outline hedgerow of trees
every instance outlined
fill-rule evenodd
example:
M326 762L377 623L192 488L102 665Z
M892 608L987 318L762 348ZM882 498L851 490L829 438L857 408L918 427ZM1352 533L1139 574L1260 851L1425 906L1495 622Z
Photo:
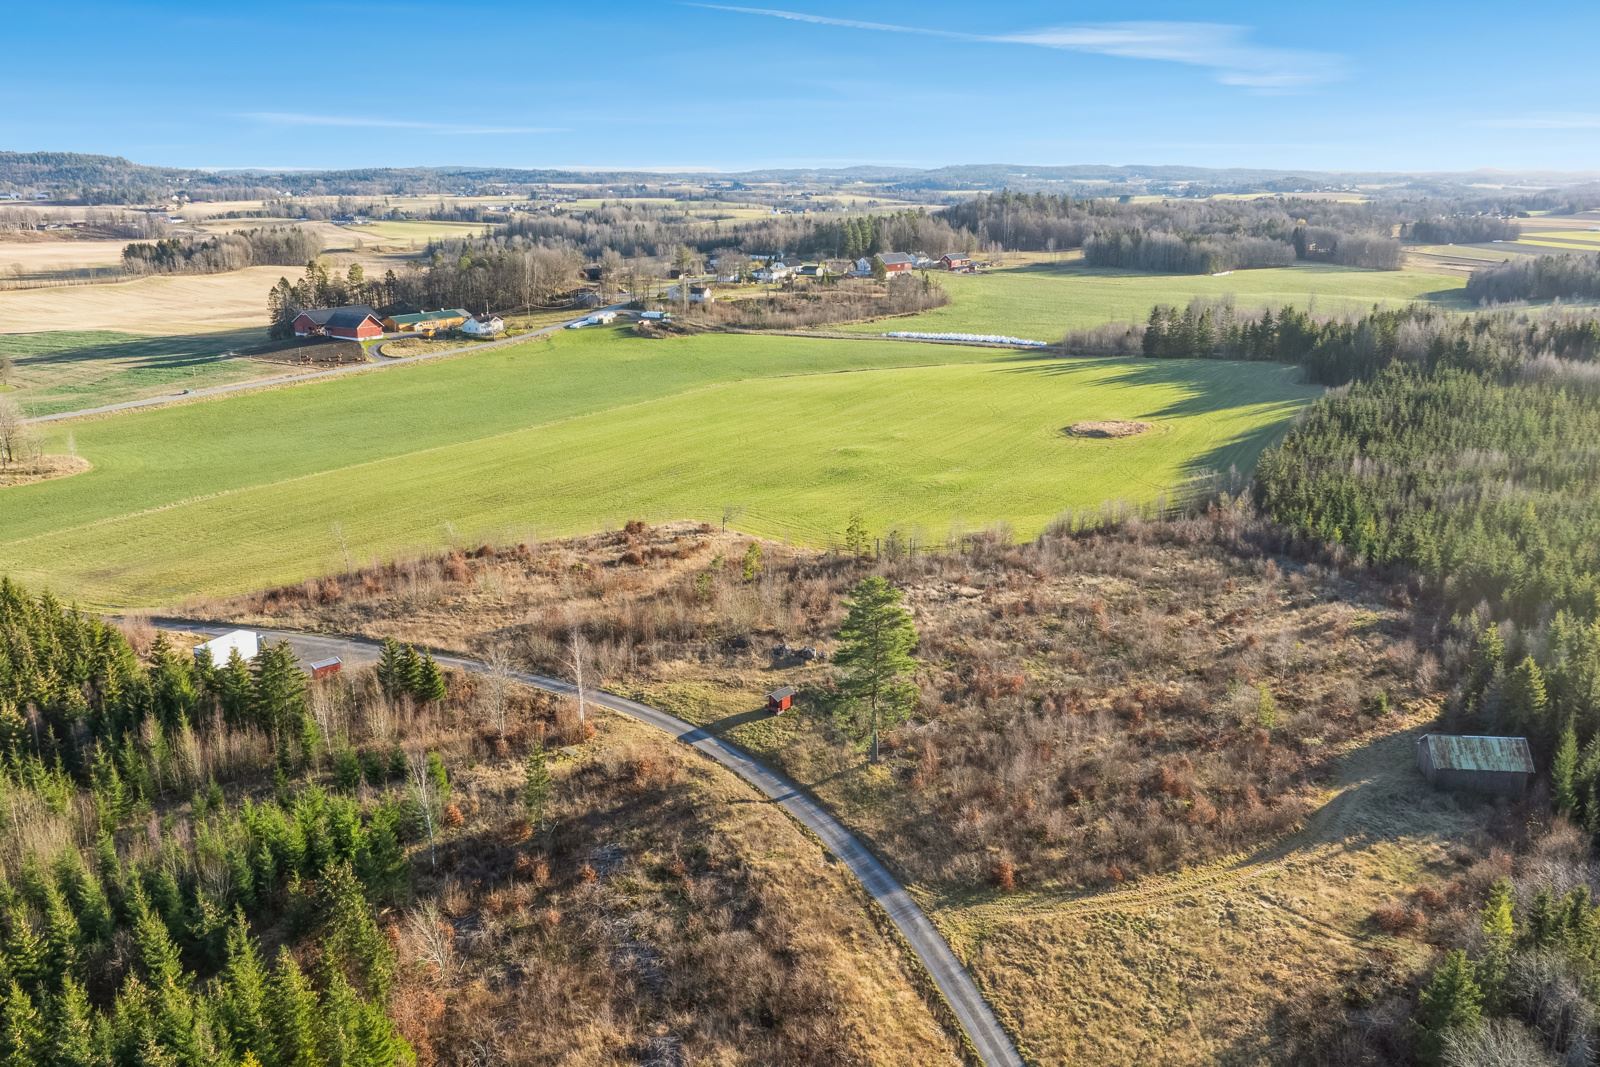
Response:
M315 258L322 249L321 237L299 227L268 227L230 233L209 238L167 238L152 242L138 242L127 245L122 252L123 269L135 273L217 273L264 265L296 265Z

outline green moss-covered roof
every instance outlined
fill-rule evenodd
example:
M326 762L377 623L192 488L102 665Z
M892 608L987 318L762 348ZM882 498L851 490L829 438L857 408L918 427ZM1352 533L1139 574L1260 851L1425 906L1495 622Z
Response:
M1522 737L1427 734L1418 743L1427 746L1431 765L1438 770L1486 771L1533 773L1535 768L1528 742Z

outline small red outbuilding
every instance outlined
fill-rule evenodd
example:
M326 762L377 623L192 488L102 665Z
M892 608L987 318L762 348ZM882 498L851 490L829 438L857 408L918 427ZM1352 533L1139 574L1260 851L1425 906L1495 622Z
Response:
M768 693L767 698L767 710L772 713L779 714L791 708L797 691L792 687L783 687Z

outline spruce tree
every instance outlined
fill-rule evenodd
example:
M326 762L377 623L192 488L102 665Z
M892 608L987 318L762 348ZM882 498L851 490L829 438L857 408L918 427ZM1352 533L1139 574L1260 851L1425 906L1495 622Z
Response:
M1473 1030L1480 1024L1483 996L1475 978L1473 966L1462 950L1450 950L1421 993L1416 1021L1419 1031L1417 1046L1419 1057L1424 1063L1439 1063L1444 1041L1450 1034Z
M328 964L346 974L365 995L381 1002L387 1001L394 977L395 961L388 942L378 927L360 883L348 863L338 863L329 868L324 877L323 892L327 900L325 929L322 944Z
M1579 754L1574 721L1569 717L1563 730L1553 759L1551 772L1552 788L1556 810L1564 815L1575 818L1579 810L1578 784L1576 778Z
M1549 706L1542 671L1534 659L1529 656L1524 658L1512 672L1506 683L1504 701L1506 717L1512 728L1522 731L1538 739L1548 739L1546 715Z
M440 703L447 697L447 687L444 676L431 654L424 652L420 656L417 673L417 683L414 694L419 701Z
M45 1062L52 1067L92 1067L105 1062L106 1056L96 1037L93 1012L84 988L69 976L64 979L60 995L52 1000L48 1014L49 1027Z
M266 1014L270 1023L275 1053L276 1067L321 1067L317 1030L318 1004L316 995L305 975L287 948L282 948L268 987Z
M918 639L910 612L901 605L901 593L880 576L873 575L858 583L846 605L846 617L839 630L840 648L833 660L842 671L842 687L846 697L839 722L847 731L868 741L870 761L879 762L880 731L905 719L915 704L918 692L910 677L917 665L912 653Z
M542 742L536 740L525 762L522 795L523 806L529 822L536 831L544 827L553 782L548 766L546 752Z
M405 687L405 676L403 668L403 651L399 643L390 638L384 638L379 661L376 667L376 676L382 690L391 698L397 696Z
M0 1002L0 1067L35 1067L44 1061L45 1039L45 1026L43 1017L25 990L13 979L4 998Z
M1492 1012L1503 1008L1506 997L1506 982L1515 935L1512 886L1508 880L1502 878L1495 882L1480 915L1480 924L1485 940L1484 952L1477 966L1477 978L1484 993L1486 1005Z
M253 1053L259 1057L267 1057L269 1063L275 1052L267 1011L268 976L242 911L236 913L227 937L227 960L220 979L219 1015L233 1052L242 1058Z

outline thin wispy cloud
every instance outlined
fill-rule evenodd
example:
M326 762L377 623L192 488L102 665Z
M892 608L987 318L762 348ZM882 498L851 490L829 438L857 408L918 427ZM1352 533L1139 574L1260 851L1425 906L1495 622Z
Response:
M327 115L286 112L246 112L238 117L272 125L307 127L332 127L406 130L449 135L483 135L542 134L565 132L560 128L517 126L498 126L459 124L406 120L367 116Z
M1600 129L1600 113L1548 113L1543 114L1483 119L1475 121L1472 125L1488 128L1534 130L1585 130Z
M1173 63L1207 69L1220 83L1263 91L1285 91L1331 81L1344 75L1343 58L1327 53L1264 46L1251 42L1248 28L1221 23L1148 21L1082 24L1000 34L970 32L824 16L789 10L690 2L684 6L850 29L923 36L978 43L1019 45L1140 60Z

